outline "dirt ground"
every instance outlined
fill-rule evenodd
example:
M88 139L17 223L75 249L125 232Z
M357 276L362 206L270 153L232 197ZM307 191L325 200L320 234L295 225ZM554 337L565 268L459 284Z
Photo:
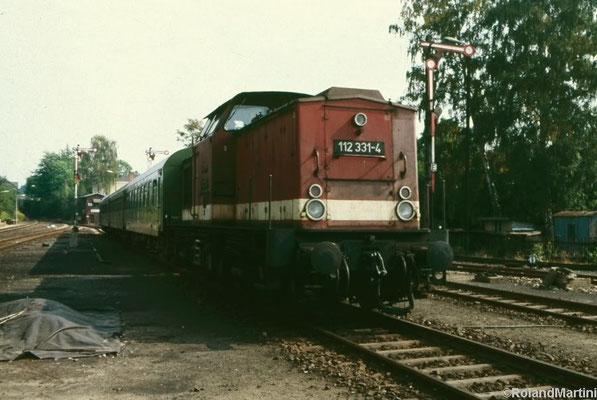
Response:
M278 344L269 338L283 336L284 332L276 332L276 327L248 318L231 307L208 304L197 295L182 287L181 276L148 259L88 231L79 235L79 248L68 250L68 236L47 240L45 248L41 242L32 243L0 257L0 303L26 297L39 297L58 301L80 311L112 306L120 311L123 328L121 353L115 356L56 361L25 359L0 363L0 399L182 399L186 398L209 399L342 399L363 397L322 377L302 371L280 356ZM98 250L99 257L93 250L92 246Z
M56 361L24 359L11 362L0 362L0 399L186 399L373 399L442 398L435 393L422 393L404 377L388 375L316 337L304 337L303 332L292 332L267 318L261 318L230 303L215 302L199 293L188 281L188 276L175 273L151 258L129 249L126 245L86 231L81 235L78 249L68 249L68 236L30 244L0 257L0 303L26 297L38 297L59 301L79 311L110 307L120 310L122 325L122 351L115 356ZM415 310L407 318L476 340L595 375L597 362L597 335L563 325L562 321L523 314L479 304L472 304L431 295L426 299L417 300Z

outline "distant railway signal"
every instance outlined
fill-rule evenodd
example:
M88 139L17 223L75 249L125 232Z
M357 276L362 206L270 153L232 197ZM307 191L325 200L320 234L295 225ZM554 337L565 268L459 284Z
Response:
M428 41L420 41L419 44L421 47L425 47L433 49L440 51L451 52L462 54L468 57L472 57L476 51L472 45L468 44L459 45L455 44L439 43Z
M167 150L152 150L152 147L149 147L149 149L145 151L149 165L151 165L151 164L155 159L156 154L160 154L169 155L169 151Z

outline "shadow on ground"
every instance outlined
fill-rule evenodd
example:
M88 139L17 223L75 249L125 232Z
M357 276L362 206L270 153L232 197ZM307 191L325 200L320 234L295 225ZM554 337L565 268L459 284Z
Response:
M112 307L120 311L124 337L139 342L185 343L202 344L209 350L226 350L237 344L259 343L264 340L263 331L271 327L246 315L246 311L237 311L233 305L207 303L203 301L196 285L189 281L189 276L176 273L139 250L133 251L124 244L102 235L81 232L78 247L70 250L68 234L60 236L36 262L31 252L40 252L41 244L32 244L6 257L3 264L9 267L3 270L13 274L13 280L33 280L29 290L0 292L0 303L25 297L42 298L58 301L78 311L101 309Z

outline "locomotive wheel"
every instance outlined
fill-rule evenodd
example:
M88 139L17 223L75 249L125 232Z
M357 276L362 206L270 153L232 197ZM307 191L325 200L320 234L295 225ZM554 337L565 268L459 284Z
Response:
M400 268L402 278L401 291L405 297L398 302L391 304L391 309L387 311L397 314L405 314L414 308L414 300L415 272L411 265L403 255L399 255L399 262L397 267ZM395 304L401 304L398 306ZM386 308L386 306L381 308Z

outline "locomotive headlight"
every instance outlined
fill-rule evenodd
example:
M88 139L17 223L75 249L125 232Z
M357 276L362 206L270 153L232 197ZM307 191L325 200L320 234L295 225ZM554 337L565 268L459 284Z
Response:
M403 221L409 221L414 218L415 214L416 214L415 209L413 203L407 200L402 200L396 207L396 213L399 218Z
M358 127L362 127L366 125L367 123L367 118L366 114L362 113L358 113L354 115L353 119L353 123Z
M325 205L322 200L316 199L310 199L306 204L306 213L309 219L316 221L319 221L323 219L325 214L326 209Z
M309 187L308 192L309 196L313 198L318 198L322 196L323 191L322 187L318 184L314 184Z
M412 192L411 188L407 186L402 186L399 190L399 195L401 199L406 200L410 199Z

